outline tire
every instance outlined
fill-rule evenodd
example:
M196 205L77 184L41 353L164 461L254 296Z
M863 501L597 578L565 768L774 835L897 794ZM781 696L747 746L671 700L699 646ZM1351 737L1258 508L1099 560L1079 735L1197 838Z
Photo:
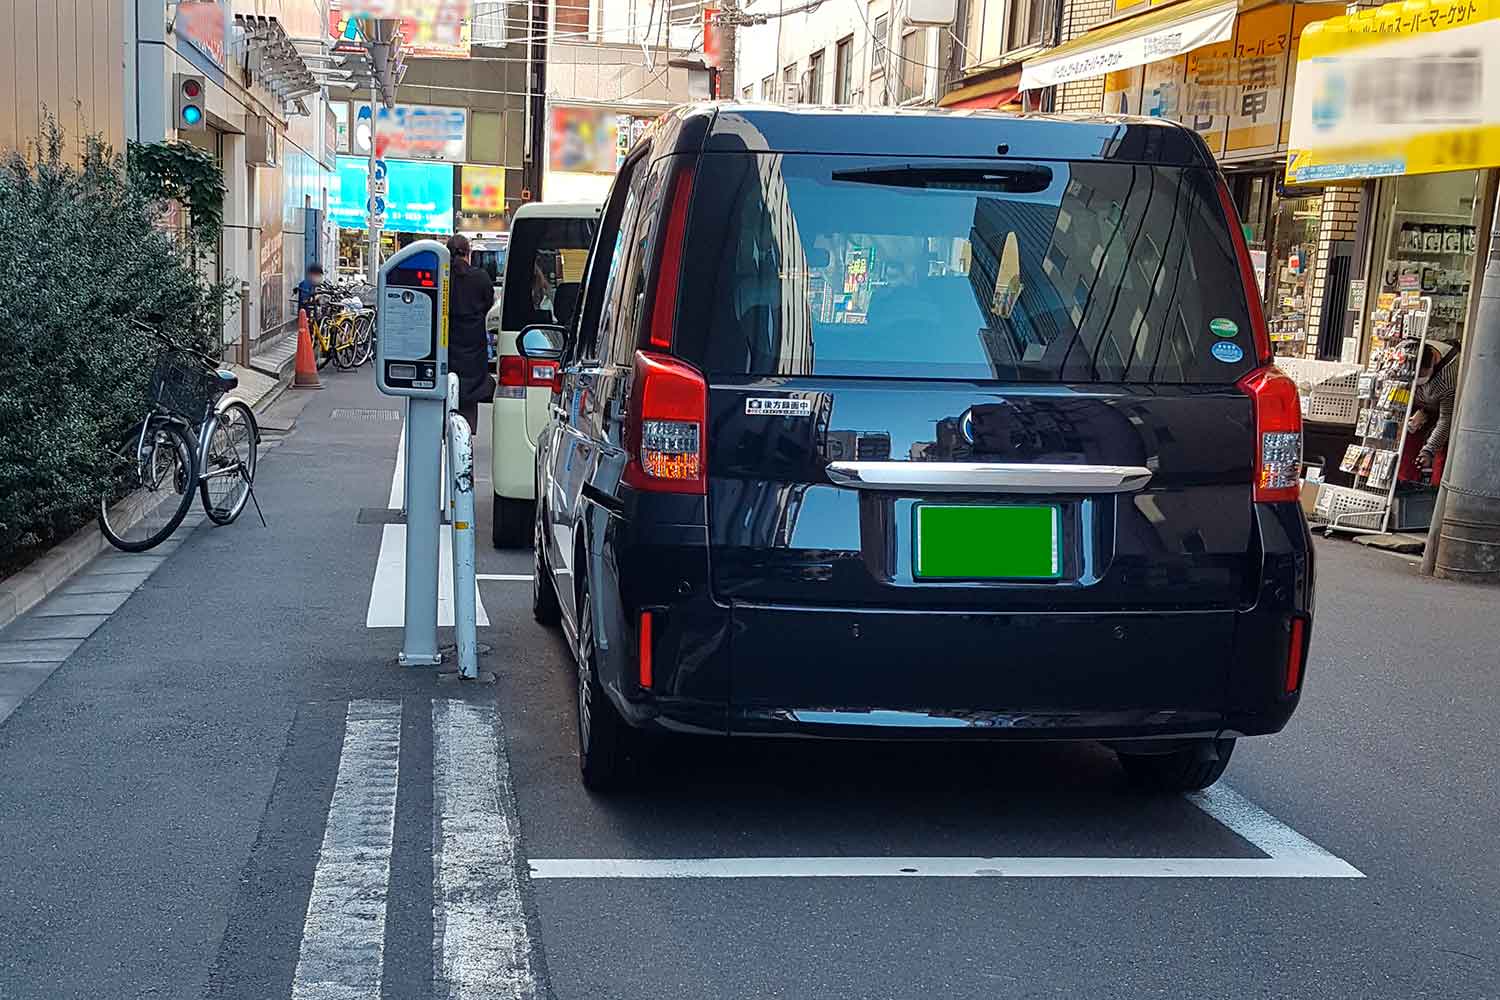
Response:
M1187 792L1205 789L1215 783L1223 774L1230 760L1236 741L1232 739L1202 740L1197 744L1164 754L1136 754L1117 751L1118 760L1129 779L1144 790L1159 792Z
M256 468L259 436L258 425L250 408L241 401L228 403L215 417L204 456L204 463L199 484L200 498L206 514L216 525L227 525L234 522L243 511L249 499ZM239 465L241 473L237 479L215 474Z
M606 794L619 791L629 786L635 774L634 761L639 749L640 735L621 718L598 680L597 655L592 616L592 600L585 583L578 621L578 647L574 655L578 665L578 689L576 701L580 775L583 785L591 792Z
M492 509L492 544L497 549L524 547L532 536L535 516L535 505L533 501L515 500L495 494Z
M556 628L561 620L559 600L546 558L542 524L543 510L538 503L534 519L533 548L532 612L534 620L545 627Z
M357 365L359 353L357 335L352 318L344 317L334 324L331 342L333 346L332 354L335 367L340 370L349 370Z
M328 365L331 359L331 339L327 340L326 344L329 349L325 349L325 341L323 331L324 324L320 321L310 335L317 369L322 370Z
M373 313L364 313L355 319L356 353L354 367L359 367L370 361L373 355Z
M113 546L125 552L143 552L159 544L172 534L183 520L194 498L197 468L195 443L179 425L165 422L153 422L143 447L150 451L145 478L141 475L137 454L139 426L114 449L116 460L113 481L121 485L132 503L114 503L115 493L101 495L98 519L102 533ZM139 512L139 518L127 522L126 517Z

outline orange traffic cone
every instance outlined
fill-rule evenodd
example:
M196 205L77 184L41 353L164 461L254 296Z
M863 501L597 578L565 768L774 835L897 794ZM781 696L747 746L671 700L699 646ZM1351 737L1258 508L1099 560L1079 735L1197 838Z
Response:
M322 389L323 387L318 376L306 311L298 309L298 340L295 363L295 372L291 388L308 389Z

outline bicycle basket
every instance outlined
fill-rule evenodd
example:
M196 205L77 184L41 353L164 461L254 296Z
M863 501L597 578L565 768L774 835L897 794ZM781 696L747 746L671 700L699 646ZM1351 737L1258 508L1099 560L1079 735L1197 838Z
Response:
M191 355L169 350L158 358L152 377L151 388L152 400L162 408L195 424L200 423L207 415L218 394L216 377Z

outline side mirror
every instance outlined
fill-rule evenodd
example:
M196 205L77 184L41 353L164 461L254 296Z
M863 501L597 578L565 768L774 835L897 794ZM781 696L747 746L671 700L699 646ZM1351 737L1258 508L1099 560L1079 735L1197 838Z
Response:
M565 340L565 330L561 326L546 324L539 324L525 327L517 337L517 349L521 356L529 360L542 361L556 361L561 357Z

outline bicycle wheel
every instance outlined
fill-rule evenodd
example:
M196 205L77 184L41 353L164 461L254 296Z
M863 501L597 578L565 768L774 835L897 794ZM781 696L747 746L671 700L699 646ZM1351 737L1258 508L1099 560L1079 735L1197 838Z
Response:
M248 501L256 467L258 444L258 428L252 412L244 402L235 401L226 405L213 419L209 430L204 466L200 473L199 488L202 505L208 517L218 525L228 525L238 518Z
M99 514L100 529L110 543L123 551L138 552L152 548L170 536L182 521L192 501L196 476L196 455L193 443L186 432L176 424L154 420L142 440L139 425L113 449L112 481L119 489L101 495Z
M332 333L333 345L333 359L336 367L345 370L354 367L358 356L358 347L353 318L345 314L336 321Z
M320 370L324 369L332 358L331 342L327 332L327 321L317 321L311 328L311 337L316 366Z
M370 361L373 355L374 342L373 335L374 320L373 313L362 313L356 319L356 341L358 352L354 367L359 367Z

